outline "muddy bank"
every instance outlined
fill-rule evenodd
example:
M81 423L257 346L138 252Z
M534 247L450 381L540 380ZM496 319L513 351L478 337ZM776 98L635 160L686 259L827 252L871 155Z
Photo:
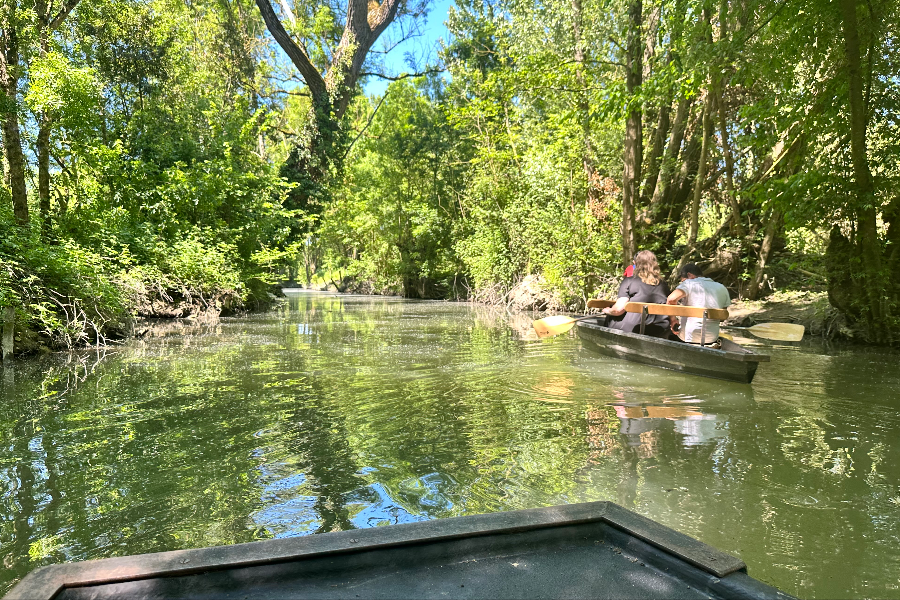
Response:
M138 299L133 309L135 317L139 319L163 319L196 318L209 319L221 316L229 316L244 309L244 304L238 293L232 290L214 292L205 298L202 294L192 293L163 292L152 296L145 296Z

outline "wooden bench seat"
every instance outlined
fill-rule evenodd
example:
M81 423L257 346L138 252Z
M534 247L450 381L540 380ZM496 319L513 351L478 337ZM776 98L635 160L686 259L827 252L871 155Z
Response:
M646 318L649 315L663 315L675 317L690 317L702 319L700 338L700 346L706 345L705 341L706 321L710 320L719 321L725 320L730 316L726 309L708 308L702 307L636 302L630 302L625 305L625 312L641 314L640 333L644 335ZM614 306L614 300L588 300L587 307L600 309Z
M629 302L625 307L625 312L636 313L642 313L644 308L647 307L647 314L652 315L662 315L682 317L706 318L711 320L724 321L730 316L726 309L706 308L702 307L662 304L634 302ZM588 300L587 308L596 308L600 309L614 306L615 302L608 300Z

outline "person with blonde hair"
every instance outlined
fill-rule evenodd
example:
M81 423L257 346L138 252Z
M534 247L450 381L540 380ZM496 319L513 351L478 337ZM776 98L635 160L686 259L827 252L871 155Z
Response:
M620 285L616 303L611 307L603 309L603 313L609 315L607 326L627 332L639 333L641 317L639 313L625 313L625 305L630 302L640 302L665 304L669 293L669 289L661 274L657 259L654 253L648 250L642 250L634 256L634 271L632 277L625 277ZM667 337L669 332L669 317L665 315L648 315L645 325L645 334L657 337Z

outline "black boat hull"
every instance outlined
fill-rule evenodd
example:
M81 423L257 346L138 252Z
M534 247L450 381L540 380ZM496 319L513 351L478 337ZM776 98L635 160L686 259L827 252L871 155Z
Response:
M752 352L729 340L722 339L720 349L658 338L611 329L600 325L597 321L587 320L577 323L579 337L593 349L605 355L662 368L708 377L749 384L753 381L759 362L769 362L769 356Z
M683 599L702 598L789 599L788 595L747 575L743 561L607 501L471 516L202 549L167 552L43 567L32 572L5 597L62 600L116 598L214 598L218 599L311 598L653 598Z

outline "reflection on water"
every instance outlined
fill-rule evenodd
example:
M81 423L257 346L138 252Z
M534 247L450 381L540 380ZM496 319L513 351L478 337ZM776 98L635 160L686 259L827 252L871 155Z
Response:
M0 376L0 594L36 566L57 562L302 535L478 513L609 499L745 559L752 575L802 597L900 597L900 438L900 362L897 354L800 346L760 346L774 357L748 386L653 369L593 354L570 335L538 341L529 331L530 318L461 304L299 293L280 311L210 324L175 323L150 330L143 338L104 356L93 353L21 361Z

